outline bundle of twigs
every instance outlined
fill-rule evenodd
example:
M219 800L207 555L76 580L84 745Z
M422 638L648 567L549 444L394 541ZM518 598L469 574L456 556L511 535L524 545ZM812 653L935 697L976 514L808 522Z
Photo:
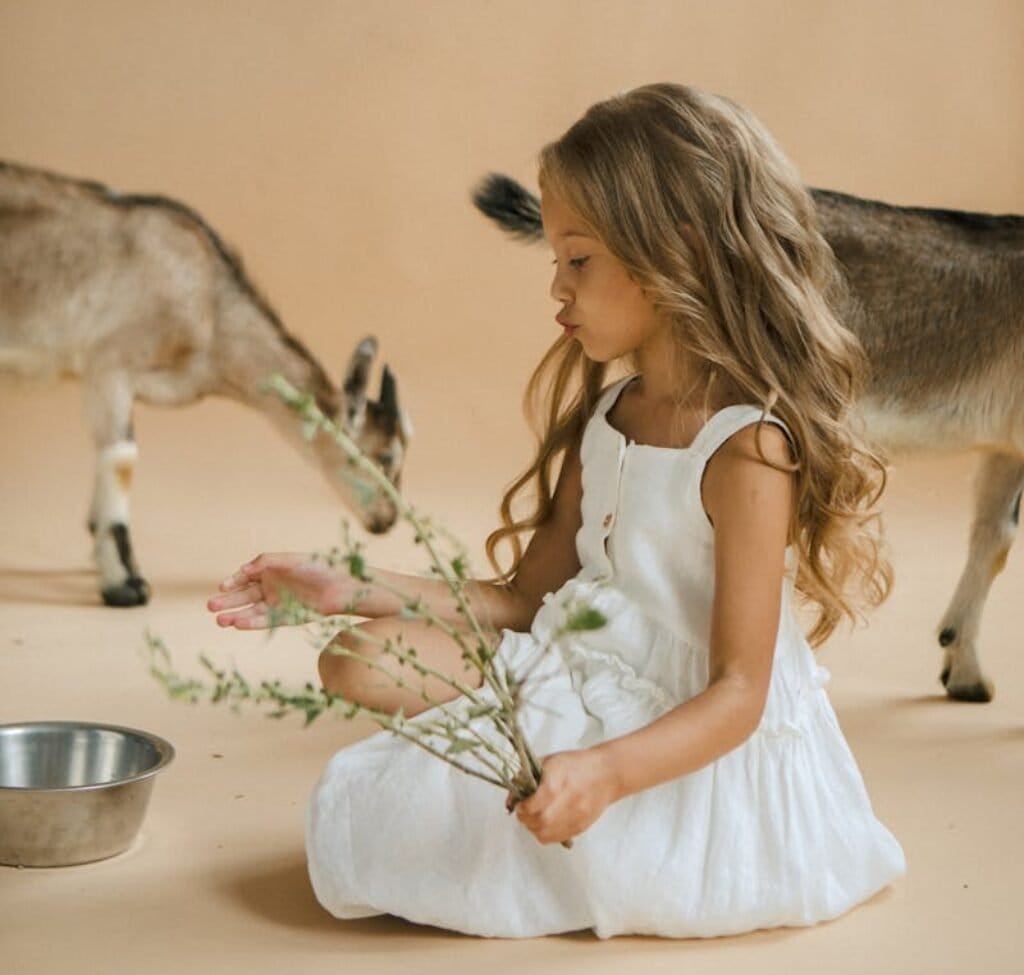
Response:
M296 412L308 440L324 435L334 439L350 459L347 475L368 504L378 490L394 503L401 519L413 529L415 543L425 548L432 573L443 580L452 594L465 628L442 618L420 599L411 599L372 575L361 548L344 527L344 545L325 555L313 555L334 567L343 567L355 580L388 589L402 601L402 617L426 621L444 632L458 645L463 661L481 677L479 688L430 666L400 639L376 640L382 656L373 660L334 642L327 643L330 652L355 659L392 680L397 687L414 691L428 707L414 717L369 707L312 685L289 687L278 680L249 681L236 668L222 669L204 655L199 658L206 675L204 679L183 677L175 672L168 650L159 638L147 634L151 673L174 699L239 705L244 702L271 705L273 718L301 712L307 725L329 710L349 718L364 717L462 771L507 791L509 808L535 792L539 784L541 767L522 731L520 714L529 703L530 673L515 674L495 652L465 593L469 564L464 547L451 535L417 512L401 495L382 472L332 420L321 412L312 398L275 375L268 387ZM272 609L271 625L316 623L321 632L333 635L355 625L348 617L323 617L293 599L286 599ZM605 619L593 608L576 606L566 613L563 626L533 658L538 662L566 633L603 627ZM423 683L408 681L409 673L438 680L458 693L455 701L443 702L428 694ZM375 642L364 630L359 640Z

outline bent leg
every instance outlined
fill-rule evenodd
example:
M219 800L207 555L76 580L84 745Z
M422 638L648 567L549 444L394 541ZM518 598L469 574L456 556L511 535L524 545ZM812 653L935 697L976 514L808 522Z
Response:
M405 715L411 717L439 704L455 700L462 692L439 677L419 672L414 661L402 664L386 649L389 644L416 658L424 668L446 675L463 687L474 690L482 685L482 674L463 657L463 651L455 640L436 626L423 621L411 621L397 617L384 617L368 621L339 635L322 652L319 659L319 672L324 689L362 705L392 712L402 709ZM468 630L456 627L469 647L473 647L475 638ZM497 633L484 631L493 646L498 643Z

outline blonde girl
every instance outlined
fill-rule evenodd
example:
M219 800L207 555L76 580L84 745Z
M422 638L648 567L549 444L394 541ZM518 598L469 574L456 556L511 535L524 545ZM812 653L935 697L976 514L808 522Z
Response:
M340 919L384 913L480 935L524 937L590 927L601 937L626 933L707 936L831 919L876 893L905 870L901 847L876 817L823 687L827 676L811 651L840 621L885 598L890 581L873 514L885 472L852 425L851 408L865 375L863 350L833 314L836 269L797 173L756 118L727 99L676 84L648 85L598 103L539 157L543 226L555 260L551 290L560 334L530 381L526 399L541 435L537 455L501 503L502 524L486 543L499 577L469 585L473 609L494 627L496 649L513 667L536 667L535 656L577 604L595 606L610 622L603 628L564 637L542 662L523 725L544 763L540 789L509 818L489 788L384 732L341 750L326 768L308 809L307 842L311 879L321 903ZM323 612L337 612L354 598L353 582L298 555L262 555L233 574L209 604L221 625L247 629L266 626L268 610L286 589ZM379 639L401 634L438 668L461 671L456 648L432 629L398 618L399 601L380 588L359 599L364 630ZM364 664L325 651L319 663L325 688L378 707L423 709L416 694L374 684ZM442 583L375 570L378 577L459 620ZM797 596L814 612L807 640L793 613ZM356 633L339 638L366 657L374 652ZM523 517L513 515L521 492L535 500ZM502 542L511 547L511 564L502 570L496 558ZM628 373L609 384L609 369L622 364Z

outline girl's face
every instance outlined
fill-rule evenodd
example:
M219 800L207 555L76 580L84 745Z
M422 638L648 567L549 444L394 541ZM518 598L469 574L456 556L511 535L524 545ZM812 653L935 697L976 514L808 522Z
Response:
M559 325L580 342L587 357L597 362L608 362L635 351L663 328L665 324L640 286L579 217L562 199L549 193L541 193L541 210L544 233L555 254L555 271L550 293L562 306L556 318Z

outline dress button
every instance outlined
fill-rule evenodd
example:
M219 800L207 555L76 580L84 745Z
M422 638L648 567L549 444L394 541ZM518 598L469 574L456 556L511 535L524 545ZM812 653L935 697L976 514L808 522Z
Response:
M606 528L610 527L613 521L613 515L610 513L606 514L603 520L603 527Z

